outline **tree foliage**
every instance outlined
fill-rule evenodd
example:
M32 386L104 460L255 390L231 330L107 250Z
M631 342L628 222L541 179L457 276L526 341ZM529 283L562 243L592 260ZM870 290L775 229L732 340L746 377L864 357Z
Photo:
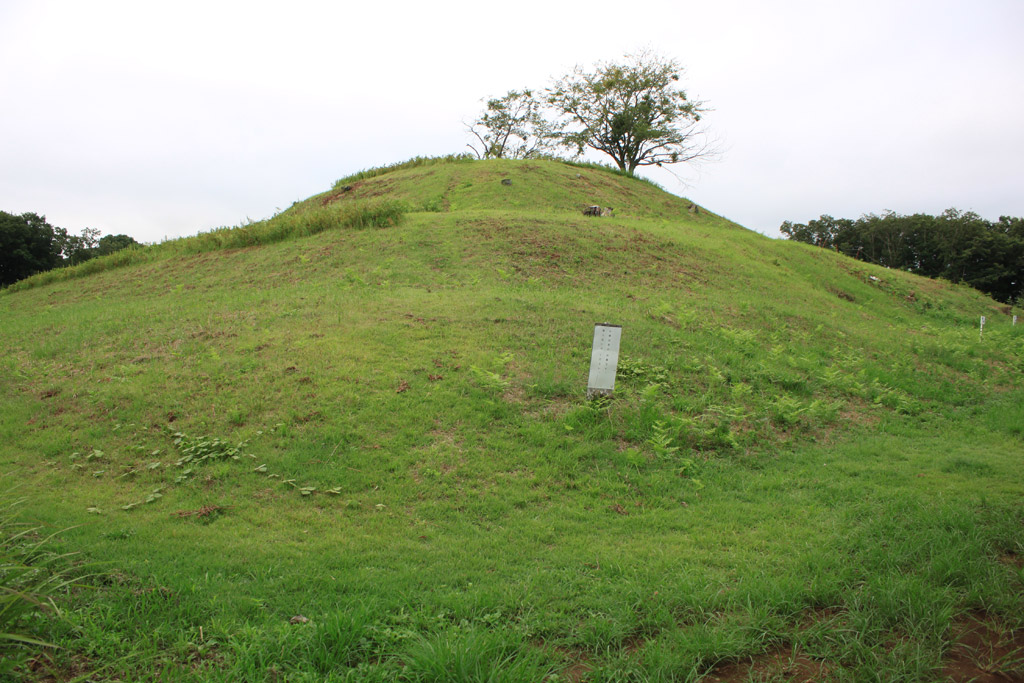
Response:
M549 124L542 112L542 104L528 88L521 91L513 90L498 98L488 100L485 110L468 130L478 141L467 145L480 159L493 158L530 158L547 150L550 135Z
M539 94L529 89L508 91L503 97L487 100L486 111L467 129L476 139L469 146L478 158L527 158L565 150L577 157L591 150L609 155L621 170L632 175L639 166L676 164L711 156L714 152L699 122L705 110L703 102L690 99L679 86L683 69L677 61L646 52L627 56L622 63L598 63L591 72L578 67Z
M79 236L63 233L62 252L66 265L76 265L92 258L96 255L96 248L100 233L99 229L84 228Z
M127 235L100 236L100 230L89 228L83 229L81 235L71 235L63 228L49 224L44 217L30 212L17 215L0 211L0 286L6 286L37 273L64 265L74 265L139 243Z
M698 124L705 109L703 103L689 98L678 86L683 69L676 61L647 53L627 57L625 63L602 63L591 72L578 67L570 74L558 80L546 93L546 99L561 121L556 137L560 143L581 154L588 148L611 156L620 169L632 174L638 166L672 164L693 160L710 155L706 135Z
M107 235L100 238L96 247L96 256L103 256L127 248L141 245L133 238L124 234Z
M937 217L925 214L902 215L892 212L862 215L858 220L837 219L825 214L805 224L783 223L779 230L790 239L835 250L858 259L931 277L939 277L955 282L964 282L1003 302L1024 301L1024 219L1003 216L993 223L972 212L964 212L950 208Z
M26 213L18 215L0 211L0 286L5 286L38 272L48 270L59 265L61 261L62 239L61 230L49 224L44 217L33 213Z

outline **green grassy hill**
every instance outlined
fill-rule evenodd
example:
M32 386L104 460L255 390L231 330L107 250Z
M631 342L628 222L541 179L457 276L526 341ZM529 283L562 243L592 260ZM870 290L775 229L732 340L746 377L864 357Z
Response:
M939 680L962 671L1022 675L1024 616L1023 332L996 303L972 290L882 269L801 244L770 240L643 181L559 161L420 161L350 178L266 221L133 251L27 281L0 295L0 482L19 486L28 516L64 530L53 543L105 568L98 586L62 597L65 619L29 624L61 646L35 667L65 680L91 670L95 680L438 680L549 681L744 680ZM584 399L594 322L624 326L616 398L592 403ZM961 651L975 631L994 647L972 660ZM611 219L582 216L590 204L615 207Z

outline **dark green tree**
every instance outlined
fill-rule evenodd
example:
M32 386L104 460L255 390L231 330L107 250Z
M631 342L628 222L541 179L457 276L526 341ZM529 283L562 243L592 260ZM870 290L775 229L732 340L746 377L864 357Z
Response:
M632 174L638 166L674 164L698 159L712 154L705 132L697 125L706 110L703 103L689 98L678 86L683 69L676 61L648 53L627 56L624 63L601 63L591 72L578 67L546 91L546 100L560 118L557 140L580 155L588 148L610 155L620 169Z
M825 214L816 219L810 221L806 224L794 224L789 221L785 221L779 230L790 239L826 248L837 248L838 241L842 235L846 234L853 225L853 221L846 219L836 219L829 215Z
M44 217L33 213L26 213L18 215L0 211L0 286L6 286L33 274L54 268L62 262L61 245L66 236L66 232L49 224Z
M864 215L855 221L824 215L805 224L783 223L779 230L790 239L833 249L858 259L931 277L939 277L955 282L964 282L1005 303L1024 299L1024 219L1003 216L994 224L973 213L950 208L938 216L920 214L906 216L891 212Z
M80 236L65 234L62 244L62 254L67 265L76 265L92 258L96 255L96 248L99 240L100 230L91 228L84 228Z
M63 252L66 265L76 265L100 256L104 256L129 247L140 244L133 238L123 234L99 237L100 231L95 229L85 228L80 236L68 235L64 243Z
M139 246L139 243L133 238L127 235L121 234L116 235L107 235L99 239L96 249L96 256L102 256L134 246Z
M70 234L64 229L49 224L44 217L33 213L26 213L18 215L0 211L0 286L6 286L37 273L63 265L75 265L96 257L105 255L140 244L128 235L113 235L101 237L98 229L84 228L79 236Z

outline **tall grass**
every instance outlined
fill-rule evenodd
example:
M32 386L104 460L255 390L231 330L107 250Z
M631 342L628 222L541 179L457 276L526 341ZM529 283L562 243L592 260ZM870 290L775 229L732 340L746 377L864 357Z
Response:
M48 614L60 614L53 598L73 583L67 568L67 556L53 551L49 545L55 534L41 535L42 527L32 525L21 520L18 509L25 501L16 498L9 492L0 493L0 679L7 680L16 676L26 663L42 650L55 647L44 640L46 628L44 617Z
M412 682L453 683L529 683L548 679L553 672L553 667L545 662L541 651L536 648L531 649L509 637L510 634L481 631L471 631L467 633L446 632L430 637L419 637L405 655L405 677Z
M452 163L470 163L477 160L470 154L450 154L436 157L422 157L418 156L403 162L362 170L338 180L333 185L334 190L361 180L372 178L396 171L428 166Z
M56 282L61 282L87 276L96 273L119 268L128 265L148 262L153 260L153 247L139 245L129 247L107 255L94 258L74 266L60 267L31 276L12 284L4 289L0 289L0 293L13 292L31 289Z
M282 213L268 220L235 227L218 229L182 240L178 248L185 253L194 253L259 246L312 235L333 229L363 229L392 227L400 223L408 209L404 203L390 200L383 200L322 207L299 213Z
M399 224L409 209L402 201L382 200L323 207L297 212L285 212L266 220L229 227L218 228L207 232L154 245L132 247L67 268L60 268L41 273L15 283L3 291L15 292L49 284L83 277L91 274L149 262L177 254L192 254L265 245L316 234L333 229L363 229L392 227Z

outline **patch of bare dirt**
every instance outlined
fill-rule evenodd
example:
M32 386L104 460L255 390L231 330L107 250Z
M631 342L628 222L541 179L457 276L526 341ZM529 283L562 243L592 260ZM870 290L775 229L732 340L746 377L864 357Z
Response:
M805 630L822 623L838 624L844 620L846 612L839 608L833 607L821 607L817 608L807 608L801 612L798 623L801 630Z
M173 513L173 516L180 518L196 517L197 518L205 518L223 513L223 511L228 508L212 504L206 505L199 508L190 510L180 510Z
M260 490L253 493L253 498L257 500L274 500L280 498L280 494L272 488L266 488L261 490Z
M1006 683L1011 682L1024 683L1024 629L1009 630L997 619L983 613L975 612L959 618L953 623L952 634L954 644L947 656L943 672L945 679L954 683Z
M829 667L825 662L816 660L791 650L781 648L746 660L718 667L702 681L710 683L738 683L753 680L770 680L780 678L791 683L814 683L828 679Z
M527 403L527 398L525 389L521 386L517 384L512 384L502 394L502 399L506 402L521 405Z
M980 612L974 612L956 619L952 626L951 636L953 644L944 661L941 679L953 683L1024 683L1024 629L1009 629L998 619ZM828 661L811 658L798 650L779 648L757 656L716 667L703 681L707 683L736 683L753 680L783 680L793 683L814 683L830 679L836 664ZM816 622L841 619L843 613L830 609L810 610L800 622L801 628L807 628Z
M646 644L646 639L640 635L634 635L625 639L622 645L623 651L630 655L636 654Z
M835 295L839 298L849 302L855 302L856 300L854 296L847 291L836 288L831 287L827 287L828 291Z
M1000 562L1020 569L1024 569L1024 557L1012 551L1009 551L1000 557Z
M579 683L582 681L586 680L586 675L591 671L591 667L585 662L576 662L562 672L562 677L571 683Z
M570 683L581 683L587 680L588 674L592 671L593 667L589 661L589 657L588 653L582 650L560 647L554 647L553 650L567 662L566 668L562 670L559 676L559 680L564 680ZM544 643L537 643L537 646L543 649L547 647Z
M435 427L428 432L432 440L430 448L434 449L461 452L463 449L463 440L460 436L456 426L446 428L435 421Z
M48 654L42 653L28 662L26 669L32 680L38 683L59 683L63 681L84 680L93 672L100 670L101 668L84 655L76 654L71 655L59 663L54 662Z

